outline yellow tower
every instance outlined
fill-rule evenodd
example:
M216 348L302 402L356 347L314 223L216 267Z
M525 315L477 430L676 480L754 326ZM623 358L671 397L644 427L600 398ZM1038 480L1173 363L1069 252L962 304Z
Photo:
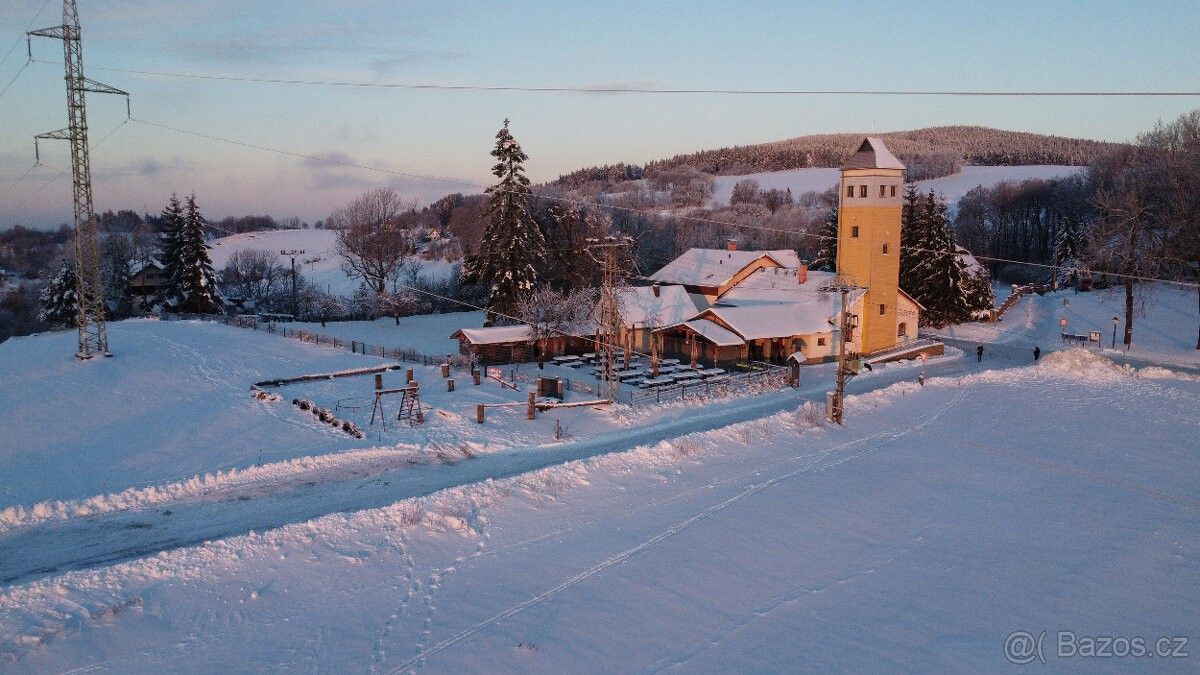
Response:
M857 326L863 353L868 355L897 345L900 241L905 166L888 150L881 139L868 136L841 171L836 270L842 281L869 289L863 298Z

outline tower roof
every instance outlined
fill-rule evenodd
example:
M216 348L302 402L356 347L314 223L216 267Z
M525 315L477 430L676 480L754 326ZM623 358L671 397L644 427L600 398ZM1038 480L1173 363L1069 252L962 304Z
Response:
M842 169L854 169L877 168L904 170L906 168L888 149L881 138L875 137L866 137L856 152Z

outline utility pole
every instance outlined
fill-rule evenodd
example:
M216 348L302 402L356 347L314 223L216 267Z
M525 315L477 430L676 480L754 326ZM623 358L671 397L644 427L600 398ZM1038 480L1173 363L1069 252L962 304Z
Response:
M837 343L837 377L835 391L831 394L828 404L830 421L839 424L844 424L844 400L846 383L857 373L856 369L849 368L846 348L847 336L851 335L857 323L856 318L849 314L849 293L854 287L847 284L839 283L834 288L840 292L840 310L838 316L838 329L835 336Z
M604 396L610 401L617 402L619 395L619 381L614 373L615 357L615 345L621 338L623 327L620 311L620 304L616 294L615 287L619 272L617 254L632 245L632 238L625 236L609 236L602 239L594 238L586 238L588 254L602 265L603 275L598 322L598 337L604 352L604 371L602 375Z
M292 312L293 320L298 320L298 302L297 277L295 265L296 255L304 255L306 250L281 250L281 256L290 256L291 266L292 290Z
M27 32L27 50L32 59L31 37L36 36L61 40L63 44L69 127L38 135L35 139L35 157L40 164L40 151L36 141L44 139L67 140L71 145L78 304L77 310L78 340L77 359L90 359L98 353L110 357L105 320L105 301L101 283L100 261L91 183L87 117L85 103L85 92L125 95L129 115L129 93L85 78L83 70L81 29L75 0L64 0L62 25Z

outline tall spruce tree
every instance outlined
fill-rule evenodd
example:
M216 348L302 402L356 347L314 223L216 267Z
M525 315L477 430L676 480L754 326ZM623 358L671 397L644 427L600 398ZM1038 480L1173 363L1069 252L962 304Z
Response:
M65 259L58 271L43 290L39 302L39 319L56 328L75 327L77 323L78 301L79 301L78 286L74 263L71 259Z
M545 262L545 238L529 211L530 181L524 174L523 163L528 158L509 131L508 119L496 135L496 145L490 154L498 160L492 171L499 181L485 191L490 197L485 213L489 219L479 248L466 262L463 275L467 281L488 287L487 307L489 324L510 323L518 308L520 299L532 291Z
M160 293L159 301L171 305L179 300L178 266L179 254L179 237L184 224L183 208L176 194L172 193L168 203L161 213L162 229L159 240L158 260L163 266L163 277L166 283Z
M965 321L970 315L966 297L966 277L965 266L959 254L949 222L946 204L930 191L919 204L917 210L919 219L924 219L924 223L918 229L922 238L913 242L915 250L921 257L913 269L913 281L916 290L909 293L926 308L920 317L923 324L938 326Z
M815 258L811 261L810 266L813 270L836 272L838 233L838 219L839 215L838 208L834 205L829 215L820 227L818 235L819 239Z
M1074 284L1077 277L1077 268L1082 264L1082 235L1081 228L1077 220L1068 215L1063 217L1060 223L1056 238L1054 252L1055 273L1058 284Z
M918 277L915 270L927 257L925 247L920 243L928 238L928 218L926 218L926 206L916 189L915 185L910 183L906 186L902 208L899 283L901 289L916 299L922 292L922 279Z
M220 311L221 306L209 251L204 235L205 221L198 208L193 194L187 198L183 224L176 238L176 249L177 307L179 311L195 313L215 313Z

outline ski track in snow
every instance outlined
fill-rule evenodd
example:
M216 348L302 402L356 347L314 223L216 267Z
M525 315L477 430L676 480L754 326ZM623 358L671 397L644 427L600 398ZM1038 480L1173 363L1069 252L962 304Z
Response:
M885 446L892 441L918 431L935 422L959 404L967 394L969 385L963 387L954 399L912 426L897 432L880 432L840 444L819 453L807 463L800 467L753 484L733 496L706 508L691 517L672 525L640 543L624 550L573 576L541 594L536 595L420 652L391 671L397 673L425 664L429 658L492 626L543 602L668 539L711 516L770 487L794 477L814 470L822 471L869 454ZM824 465L820 461L846 448L878 439L883 441L863 450Z

